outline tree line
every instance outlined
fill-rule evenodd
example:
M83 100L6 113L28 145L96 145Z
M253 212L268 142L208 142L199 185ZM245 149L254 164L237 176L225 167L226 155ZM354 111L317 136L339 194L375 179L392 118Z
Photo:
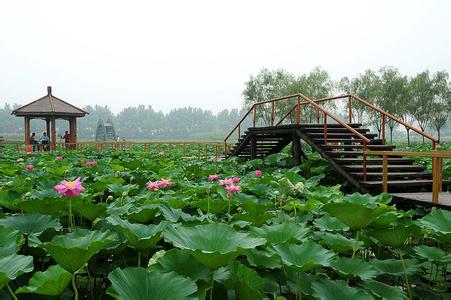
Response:
M250 75L249 79L244 85L243 96L244 100L242 109L226 109L215 114L208 110L190 107L176 108L167 113L157 111L151 106L140 105L133 107L127 107L117 114L113 114L108 106L98 105L83 107L90 114L78 120L78 135L80 139L94 140L98 120L111 120L119 137L129 140L136 139L197 139L210 139L221 140L234 127L244 114L255 102L301 92L312 99L319 99L338 94L347 93L355 94L408 123L418 125L423 131L431 129L437 132L439 139L443 130L450 121L451 105L451 86L447 71L431 72L427 70L414 76L403 75L395 67L384 67L377 70L367 70L354 77L345 77L334 81L326 71L318 67L308 73L299 75L292 74L283 69L269 70L265 68L255 75ZM23 119L11 115L11 111L20 105L6 103L0 110L0 135L8 135L16 139L22 139L24 123ZM353 120L381 131L380 114L376 114L356 101L353 105ZM258 113L263 124L270 124L271 106L262 106ZM33 120L31 124L32 130L38 133L45 130L45 121ZM282 117L293 103L288 102L283 105L278 105L275 112L278 118ZM315 122L315 110L307 110L302 113L304 122ZM387 127L391 141L398 124L387 118ZM62 134L68 127L68 121L57 120L58 134ZM327 108L338 114L346 109L331 103L325 104ZM251 125L251 120L247 119L243 127ZM410 142L410 132L406 130L407 138Z
M318 99L339 94L351 93L365 99L389 113L408 123L417 125L424 131L431 129L435 130L439 139L443 128L448 124L451 117L451 84L449 80L449 74L445 71L439 71L432 73L427 70L412 76L402 75L396 67L383 67L376 71L369 69L353 78L344 77L337 81L332 80L327 71L317 67L309 73L296 76L282 69L273 70L263 69L255 76L251 76L245 84L245 88L243 92L244 100L244 106L248 108L257 101L293 94L300 92L312 99ZM381 133L381 115L361 103L353 102L353 120L370 126ZM267 125L270 119L269 106L265 107L258 113ZM393 130L400 124L388 118L386 122L392 142ZM286 113L289 103L276 110L276 116L280 118ZM314 111L307 111L307 122L312 120L314 116ZM333 103L329 103L328 107L332 110L337 110ZM410 131L406 129L407 139L410 144Z

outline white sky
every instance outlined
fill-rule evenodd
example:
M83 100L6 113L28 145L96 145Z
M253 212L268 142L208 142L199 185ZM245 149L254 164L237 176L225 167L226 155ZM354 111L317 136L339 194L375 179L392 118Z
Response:
M328 71L334 80L344 76L354 76L368 68L376 69L386 65L398 67L402 73L412 75L424 70L451 70L451 1L344 1L194 1L76 1L46 0L14 1L0 0L0 106L6 102L24 104L45 95L47 85L52 85L55 95L80 107L88 105L107 105L116 113L126 106L145 104L166 112L175 107L192 106L218 111L225 108L241 107L243 87L250 74L257 74L262 67L283 68L295 74L307 73L317 65Z

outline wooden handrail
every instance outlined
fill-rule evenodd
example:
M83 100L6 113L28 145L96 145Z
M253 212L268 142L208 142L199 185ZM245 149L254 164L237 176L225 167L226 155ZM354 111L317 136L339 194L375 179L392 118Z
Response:
M392 115L379 108L357 96L355 95L349 94L345 96L349 96L362 103L376 111L395 121L400 124L421 135L431 140L432 142L436 143L439 141L436 138L411 125Z
M388 189L388 156L417 157L428 157L432 158L432 202L437 205L439 201L439 192L441 192L443 183L442 180L443 159L451 158L451 151L443 151L421 152L412 152L378 151L365 151L363 155L370 156L383 156L382 181L382 191L387 193Z

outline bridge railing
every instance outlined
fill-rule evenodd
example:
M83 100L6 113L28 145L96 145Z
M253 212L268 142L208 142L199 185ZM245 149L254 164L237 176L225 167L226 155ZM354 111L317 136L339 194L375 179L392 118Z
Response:
M406 152L384 151L366 151L365 154L367 156L383 156L382 181L382 191L387 193L388 189L388 156L417 157L428 157L432 159L432 178L433 182L432 187L432 203L438 204L439 200L439 194L442 190L443 182L443 159L447 159L451 158L451 152L449 151L416 152Z

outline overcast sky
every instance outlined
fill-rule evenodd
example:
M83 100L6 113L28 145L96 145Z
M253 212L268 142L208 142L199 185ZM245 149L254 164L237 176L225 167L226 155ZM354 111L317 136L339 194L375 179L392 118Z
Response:
M40 0L20 1L0 1L0 106L6 102L24 104L45 95L47 85L52 85L55 95L80 107L88 105L107 105L116 113L126 106L145 104L166 112L175 107L192 106L218 111L225 108L241 107L244 84L251 74L257 74L261 68L283 68L295 74L307 73L316 66L321 66L335 79L345 76L354 76L368 68L376 69L386 65L398 67L402 73L413 75L424 69L451 71L451 1L281 1L141 1L82 1Z

